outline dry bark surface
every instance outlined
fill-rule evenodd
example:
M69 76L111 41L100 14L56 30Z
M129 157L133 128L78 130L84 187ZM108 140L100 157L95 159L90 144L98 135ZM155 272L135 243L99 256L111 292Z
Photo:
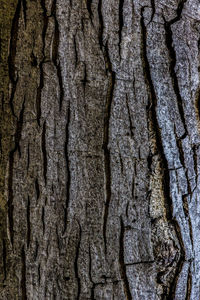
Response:
M0 300L22 299L111 300L187 299L200 300L200 109L200 2L196 0L11 0L1 0L0 7L0 255Z

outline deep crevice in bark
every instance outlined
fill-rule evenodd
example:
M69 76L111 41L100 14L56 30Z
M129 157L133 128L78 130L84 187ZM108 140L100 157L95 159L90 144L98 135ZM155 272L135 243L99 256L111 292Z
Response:
M185 117L182 98L180 92L178 80L175 69L176 65L176 54L175 50L173 46L173 35L171 27L174 23L178 22L181 18L182 11L184 6L184 3L188 0L185 0L178 4L177 15L175 18L168 22L165 19L163 15L165 31L166 43L168 49L170 61L170 73L174 90L174 91L176 95L178 107L182 123L183 123L184 128L185 132L181 138L184 138L188 133Z
M126 266L124 262L124 234L125 230L123 221L121 216L120 220L121 228L121 230L119 240L119 260L121 276L122 279L124 284L125 293L127 300L132 300L132 297L130 289L129 284L128 278L126 272Z
M45 61L45 38L48 24L48 20L47 11L45 6L45 2L44 0L40 0L40 3L43 10L43 20L42 39L43 45L42 52L43 58L39 65L40 73L40 82L38 87L37 90L36 102L37 118L38 125L40 126L41 110L41 104L42 90L44 86L44 74L43 65Z
M42 145L43 161L43 175L45 183L46 185L47 181L47 159L46 144L46 120L43 125L42 136Z
M36 197L37 202L38 201L40 196L40 189L38 181L38 178L35 179L35 183Z
M92 269L92 264L91 251L90 244L89 247L89 277L92 284L91 293L91 300L95 300L94 294L95 290L95 283L93 282L91 273Z
M31 230L30 215L30 197L28 196L27 211L27 247L28 249L30 244Z
M81 281L79 276L78 267L78 261L80 248L82 233L81 225L79 223L77 219L78 228L79 226L79 231L78 244L77 244L75 257L74 266L75 275L77 282L77 293L76 300L79 300L80 299L81 289Z
M15 13L12 24L11 33L10 46L9 50L8 63L9 76L11 83L12 88L11 92L11 96L9 102L12 114L16 117L14 110L13 102L17 84L18 80L18 76L19 75L15 74L16 70L15 63L17 43L18 35L19 23L21 7L21 0L18 0L18 1Z
M175 219L173 219L173 222L176 233L177 236L180 244L180 255L177 261L177 265L175 271L174 277L172 282L171 283L169 288L169 292L167 298L167 300L169 300L174 299L175 295L176 288L180 273L181 273L183 265L186 260L185 259L186 255L185 254L185 249L184 244L182 238L181 231L177 220Z
M99 22L99 42L100 48L102 51L103 47L103 30L104 26L103 22L102 9L102 0L99 0L98 4L98 8Z
M87 8L91 22L92 22L92 19L93 15L91 7L92 3L92 0L86 0Z
M24 246L22 247L21 256L22 264L21 277L22 275L21 280L21 284L22 296L22 300L26 300L28 299L27 297L26 282L26 256Z
M68 104L67 117L67 121L65 131L66 136L64 152L65 154L66 167L67 173L66 193L65 207L64 210L64 232L66 231L67 225L67 218L69 203L70 198L70 194L71 176L70 172L69 157L69 153L68 149L69 143L69 132L70 114L70 103Z
M54 0L52 7L52 11L51 13L54 18L55 24L55 28L53 45L52 56L52 60L56 68L57 72L58 81L59 81L60 95L59 108L61 112L64 96L63 80L62 75L61 68L59 60L59 50L58 52L59 47L60 33L59 29L59 25L56 16L56 4L57 0Z
M104 160L105 167L106 187L106 199L104 216L103 231L104 240L105 248L105 253L107 252L106 233L106 229L108 216L109 206L111 198L111 172L110 151L108 147L109 139L109 126L111 110L111 106L113 98L114 89L115 83L115 73L113 72L109 54L108 46L106 43L105 48L105 57L107 61L106 62L108 66L108 70L110 78L109 86L108 90L104 119L104 136L103 140Z
M119 0L119 48L120 58L121 56L121 44L122 34L123 24L124 26L123 14L124 0Z
M126 102L128 113L130 128L131 137L133 140L134 136L134 131L133 130L134 128L131 115L130 111L128 95L126 93Z
M26 14L27 10L27 4L26 0L22 0L23 6L23 11L24 19L25 27L26 29L27 17L27 12Z
M187 287L186 300L190 300L191 298L191 294L192 280L191 266L191 262L190 265L188 274L187 285Z
M44 235L45 231L45 209L43 205L42 210L42 218L41 216L42 220L43 231L43 235Z
M7 278L7 250L6 245L6 241L3 237L2 244L2 251L3 267L4 276L3 283Z

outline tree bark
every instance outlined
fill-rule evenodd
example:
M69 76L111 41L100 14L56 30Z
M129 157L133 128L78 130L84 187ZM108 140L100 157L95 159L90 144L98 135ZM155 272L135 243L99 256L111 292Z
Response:
M99 300L162 299L195 300L200 299L200 215L199 190L200 148L199 79L200 3L196 0L39 0L1 0L0 17L0 94L1 101L0 138L0 299L56 299L79 300L94 299Z

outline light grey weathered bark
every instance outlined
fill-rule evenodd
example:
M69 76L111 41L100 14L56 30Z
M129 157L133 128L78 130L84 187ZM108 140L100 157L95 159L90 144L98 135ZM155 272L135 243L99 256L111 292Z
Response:
M200 2L196 0L86 0L1 0L0 15L0 81L1 110L0 129L0 212L1 218L0 237L0 299L65 299L69 300L152 299L200 299L200 193L199 189L200 147L200 119L199 108L200 86L199 80Z

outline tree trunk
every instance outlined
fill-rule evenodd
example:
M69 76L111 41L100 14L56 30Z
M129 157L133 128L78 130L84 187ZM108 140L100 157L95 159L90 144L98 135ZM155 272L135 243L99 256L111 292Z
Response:
M54 299L79 300L94 299L99 300L200 299L200 209L199 194L200 150L199 77L200 5L198 0L54 0L1 0L0 15L0 82L1 114L0 125L0 218L0 299Z

